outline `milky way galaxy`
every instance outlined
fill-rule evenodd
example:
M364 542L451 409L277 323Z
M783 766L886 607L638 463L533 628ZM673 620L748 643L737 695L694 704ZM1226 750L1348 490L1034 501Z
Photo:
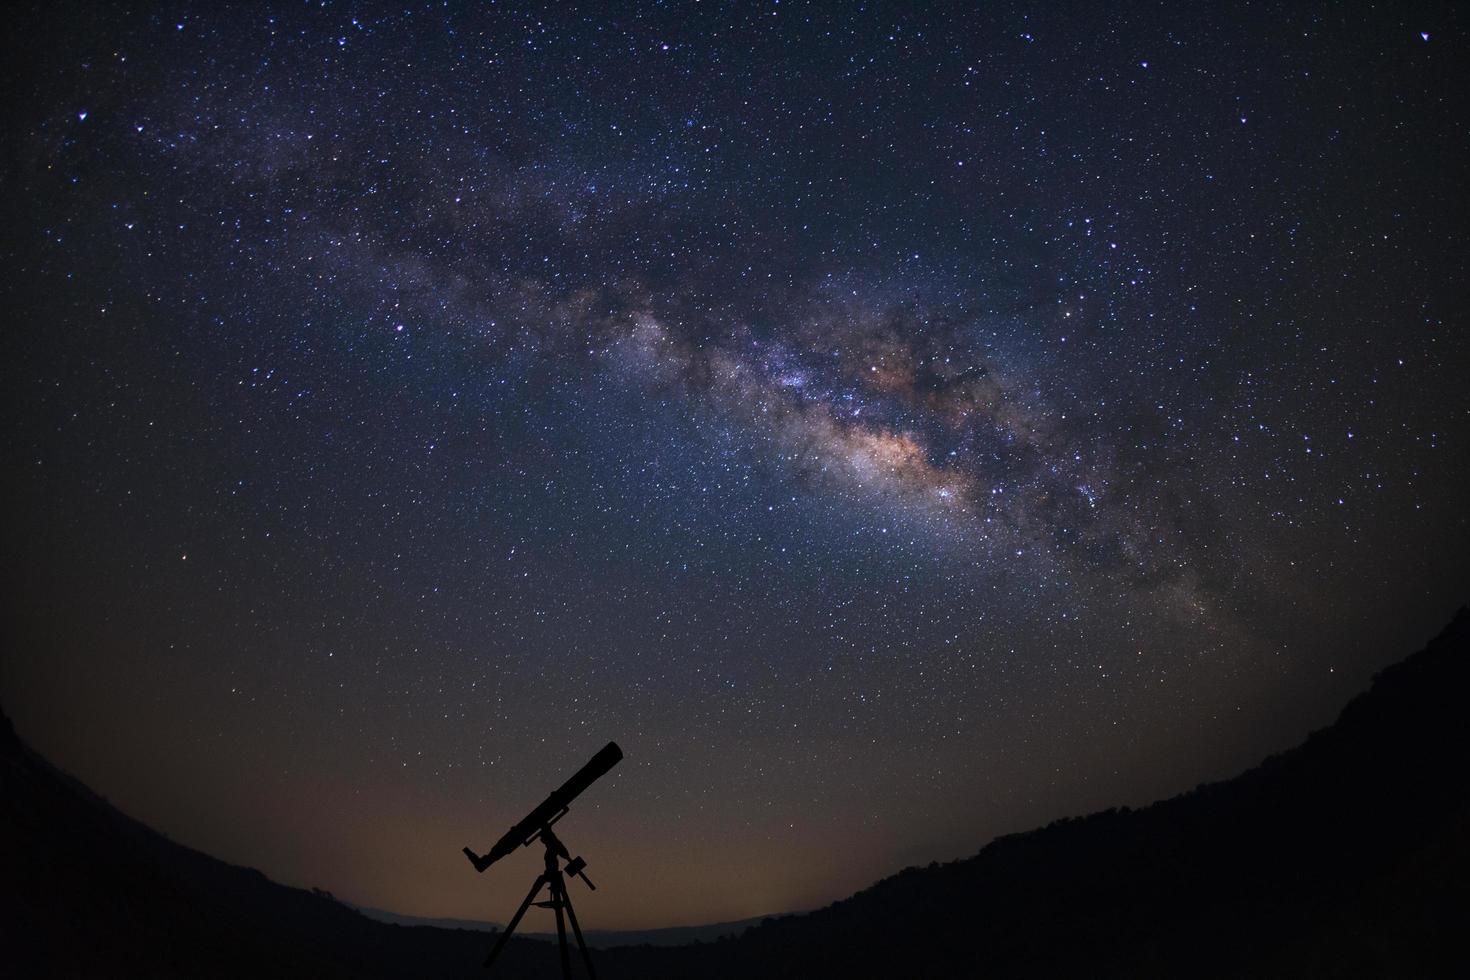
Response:
M1237 770L1321 724L1380 666L1421 644L1466 596L1466 161L1464 14L1454 5L1287 5L1214 12L1134 5L821 5L784 2L734 5L45 5L20 14L7 45L4 161L7 639L0 694L21 735L123 808L191 846L366 905L434 916L502 916L527 876L469 873L459 847L483 848L562 773L614 738L628 758L565 824L606 887L579 912L592 927L663 926L819 906L910 863L964 856L996 835L1100 807L1144 803Z

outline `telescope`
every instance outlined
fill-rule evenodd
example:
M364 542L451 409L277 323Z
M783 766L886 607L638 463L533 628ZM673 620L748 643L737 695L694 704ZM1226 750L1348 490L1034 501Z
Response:
M569 920L582 954L588 978L594 977L591 959L566 890L564 874L580 877L591 890L596 888L585 874L586 862L580 856L573 859L566 847L551 830L552 826L569 812L570 804L593 783L624 757L616 742L610 742L525 817L514 825L482 857L466 846L463 851L479 874L518 848L540 840L545 848L544 867L515 915L500 936L484 965L490 967L542 888L550 886L551 900L534 903L555 911L563 977L567 980L571 978L570 955L563 917ZM565 868L560 865L563 859L567 861Z

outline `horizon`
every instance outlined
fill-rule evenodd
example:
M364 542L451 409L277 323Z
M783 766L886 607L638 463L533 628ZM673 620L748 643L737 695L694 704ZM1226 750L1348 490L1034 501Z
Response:
M1382 671L1375 673L1369 686L1353 695L1334 717L1332 723L1314 730L1300 743L1266 756L1248 769L1221 780L1199 784L1193 788L1140 807L1114 806L1084 814L1068 815L1016 834L1003 835L984 843L975 854L928 864L930 870L945 864L961 864L976 860L993 845L1010 838L1026 838L1093 818L1134 813L1197 798L1202 791L1238 784L1241 780L1268 770L1272 763L1300 753L1321 736L1340 728L1348 708L1372 696L1380 697L1379 684L1382 674L1423 659L1435 645L1455 644L1458 625L1462 645L1466 622L1470 624L1470 604L1464 604L1422 649L1409 656L1390 661ZM622 937L645 944L656 934L702 932L707 934L683 942L707 942L716 937L735 937L746 929L778 919L803 916L823 909L805 909L750 917L739 920L641 928L584 930L594 948L606 948L595 940ZM359 905L320 888L273 882L273 886L296 888L349 909L360 916L388 924L483 931L491 935L504 931L507 923L499 921L422 916ZM42 772L52 765L27 745L0 706L0 714L16 743L40 760ZM537 930L534 925L514 930L515 936L549 942L557 941L557 932ZM883 877L845 898L853 898L904 873L922 870L915 864ZM61 777L80 789L84 799L93 792L65 770L56 770ZM136 820L102 797L97 799L129 821ZM234 870L255 873L259 870L237 865L226 865ZM653 945L677 945L670 936ZM741 927L713 933L707 932L720 927ZM209 861L219 860L213 856L194 850ZM182 842L169 841L177 846L188 847ZM157 832L143 824L146 831Z
M557 830L599 888L571 887L586 930L629 931L697 926L821 908L904 868L971 856L994 838L1114 806L1140 807L1245 770L1327 724L1378 670L1424 645L1464 603L1470 568L1470 335L1465 329L1468 128L1445 100L1464 85L1466 14L1453 4L1239 11L809 4L784 2L725 9L629 4L514 8L167 4L126 11L70 2L22 10L7 42L4 291L8 319L5 642L0 700L27 745L141 822L205 854L360 905L421 918L506 922L541 864L529 848L476 875L460 848L483 851L610 739L626 758L579 796Z

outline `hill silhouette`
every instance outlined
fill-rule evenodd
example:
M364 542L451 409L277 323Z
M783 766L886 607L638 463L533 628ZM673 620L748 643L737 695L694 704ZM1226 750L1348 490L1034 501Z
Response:
M321 977L325 978L484 977L480 967L489 942L484 932L392 925L369 919L325 892L285 887L250 869L230 865L172 841L127 816L34 753L18 739L8 718L0 717L0 931L0 975L19 977ZM529 940L512 940L503 955L510 976L559 976L552 946Z
M767 924L705 950L643 950L639 961L618 962L619 976L1087 977L1470 977L1470 703L1470 614L1463 610L1426 649L1379 673L1369 691L1350 702L1334 724L1241 775L1138 810L1110 810L997 840L969 859L902 872L824 910Z
M996 840L971 858L904 871L824 910L765 921L736 937L678 947L617 947L596 954L602 977L1108 977L1425 977L1470 975L1470 752L1470 615L1463 611L1426 649L1381 672L1334 724L1239 776L1136 810L1110 810ZM176 844L117 811L23 746L5 721L0 732L0 832L4 838L4 967L15 976L478 976L488 941L484 932L394 925L371 920L324 893L292 889ZM535 940L512 940L496 976L557 976L553 948Z

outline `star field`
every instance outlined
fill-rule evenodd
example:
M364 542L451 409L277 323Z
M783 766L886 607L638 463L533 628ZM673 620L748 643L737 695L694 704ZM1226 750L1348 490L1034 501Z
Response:
M484 917L520 898L523 876L469 874L459 846L482 848L608 738L628 757L567 819L565 836L609 887L577 910L592 928L677 925L815 907L909 864L969 854L991 837L1097 807L1145 802L1233 772L1319 726L1379 667L1422 642L1465 597L1467 464L1464 15L1452 5L1262 5L1229 12L1156 7L783 4L156 6L129 10L47 5L12 24L4 111L7 644L0 693L22 736L130 812L194 847L363 904L423 915Z

